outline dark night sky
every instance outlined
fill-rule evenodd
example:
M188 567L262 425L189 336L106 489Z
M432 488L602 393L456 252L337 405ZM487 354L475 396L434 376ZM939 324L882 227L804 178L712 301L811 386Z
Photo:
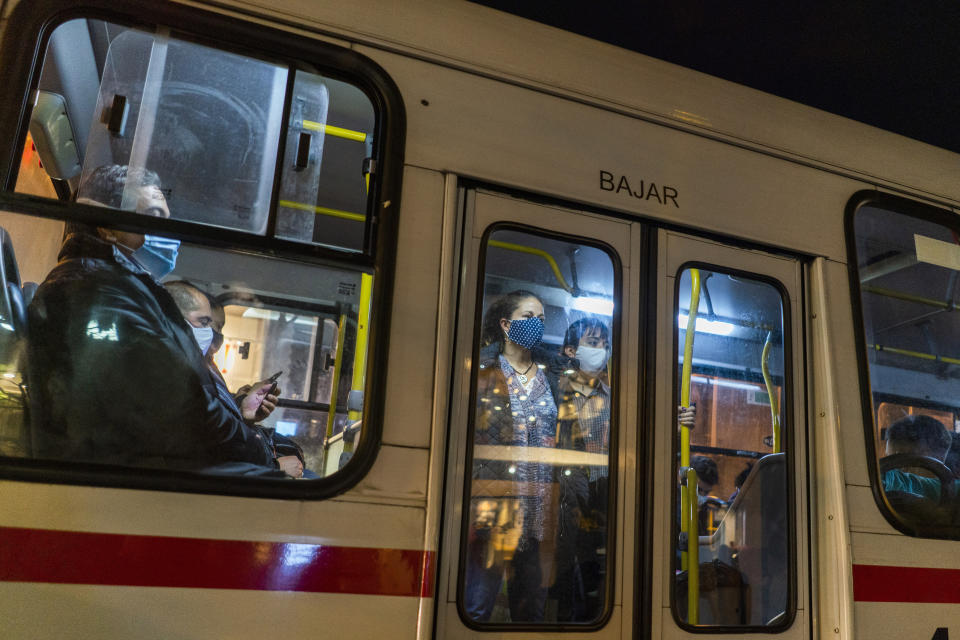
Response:
M538 0L473 0L482 4L713 75L955 151L960 153L960 2L836 0L830 3L760 2L724 2L717 0L678 0L674 2Z

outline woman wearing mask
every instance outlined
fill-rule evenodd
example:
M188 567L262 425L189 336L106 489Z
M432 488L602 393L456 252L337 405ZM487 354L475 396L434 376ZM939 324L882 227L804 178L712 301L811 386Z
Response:
M511 622L538 622L543 620L546 591L542 585L544 572L540 556L540 546L546 530L554 529L555 518L549 515L554 468L547 464L531 462L528 454L535 448L554 448L556 443L556 405L547 379L531 351L540 343L544 328L544 308L540 300L531 292L519 290L504 295L491 304L484 316L479 364L475 432L476 445L510 446L512 460L489 460L474 456L472 488L473 496L502 496L504 486L509 487L508 500L474 498L464 590L466 614L477 622L489 622L505 573ZM519 507L511 518L508 505L518 503ZM484 513L484 505L495 505L492 512ZM512 548L509 564L505 558Z

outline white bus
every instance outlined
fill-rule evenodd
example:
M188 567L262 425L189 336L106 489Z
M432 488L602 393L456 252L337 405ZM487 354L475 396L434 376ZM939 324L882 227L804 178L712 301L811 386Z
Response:
M529 638L664 639L766 635L798 639L946 638L960 622L960 498L958 492L960 340L954 328L960 249L958 155L749 89L467 2L251 0L8 0L2 4L0 155L0 630L4 638Z

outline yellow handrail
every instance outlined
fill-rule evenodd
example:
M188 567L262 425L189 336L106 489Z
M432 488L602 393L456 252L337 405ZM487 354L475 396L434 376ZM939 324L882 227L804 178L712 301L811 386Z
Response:
M772 332L768 332L762 352L762 372L770 403L773 434L773 453L781 453L781 426L778 401L774 394L774 387L770 375L768 363L769 356L772 343Z
M366 216L362 214L313 205L287 200L279 200L278 205L282 207L293 209L308 211L316 214L342 218L361 222L366 220Z
M568 284L560 271L558 266L554 258L550 254L543 250L528 246L494 240L489 240L488 245L494 247L540 256L548 262L560 286L569 293L573 293L573 288Z
M909 357L926 360L934 361L938 361L950 364L960 364L960 358L950 357L892 347L876 344L868 344L867 347L879 352L888 352Z
M369 331L370 309L373 281L373 275L363 273L361 279L357 333L355 347L351 390L363 390L365 385L366 357ZM361 419L362 415L360 411L349 411L348 416L351 422Z
M339 319L337 341L334 364L334 370L331 385L331 392L328 413L326 436L326 440L332 437L336 412L337 400L339 389L341 363L344 349L346 321L346 314L341 314Z
M862 291L865 292L901 300L925 305L950 311L960 309L960 305L952 301L938 300L890 289L865 285L866 286L862 286Z
M694 498L690 502L686 516L689 521L687 548L689 555L687 606L688 606L688 624L699 625L699 505L698 500ZM686 484L688 491L692 490L694 497L698 494L698 479L695 469L687 467Z
M684 354L681 377L681 394L680 401L682 406L690 407L690 390L692 366L692 360L696 322L698 312L700 292L700 274L698 269L690 269L691 281L691 293L684 347ZM690 428L681 426L680 431L680 467L690 467ZM689 520L687 516L689 509L691 488L681 484L680 490L681 512L681 531L689 533ZM681 556L681 571L688 568L687 555L685 551ZM692 491L696 492L696 486ZM688 550L691 543L688 542Z
M321 132L325 134L358 142L366 142L368 134L361 132L308 120L303 120L302 125L304 129L311 131Z

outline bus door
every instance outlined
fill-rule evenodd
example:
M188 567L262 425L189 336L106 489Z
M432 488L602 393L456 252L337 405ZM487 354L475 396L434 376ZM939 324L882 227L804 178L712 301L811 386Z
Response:
M653 637L680 638L702 634L777 633L790 638L804 637L810 624L805 483L805 420L803 386L801 266L800 261L661 230L658 237L656 360L656 433L648 458L638 466L649 473L654 486L652 558L649 583L640 582L639 591L651 594Z
M623 453L635 447L638 336L636 307L642 227L637 224L484 191L466 191L464 197L463 246L444 515L438 589L436 638L538 637L560 631L569 637L620 638L632 619L634 548L633 516L622 517L622 505L636 501L634 456Z

